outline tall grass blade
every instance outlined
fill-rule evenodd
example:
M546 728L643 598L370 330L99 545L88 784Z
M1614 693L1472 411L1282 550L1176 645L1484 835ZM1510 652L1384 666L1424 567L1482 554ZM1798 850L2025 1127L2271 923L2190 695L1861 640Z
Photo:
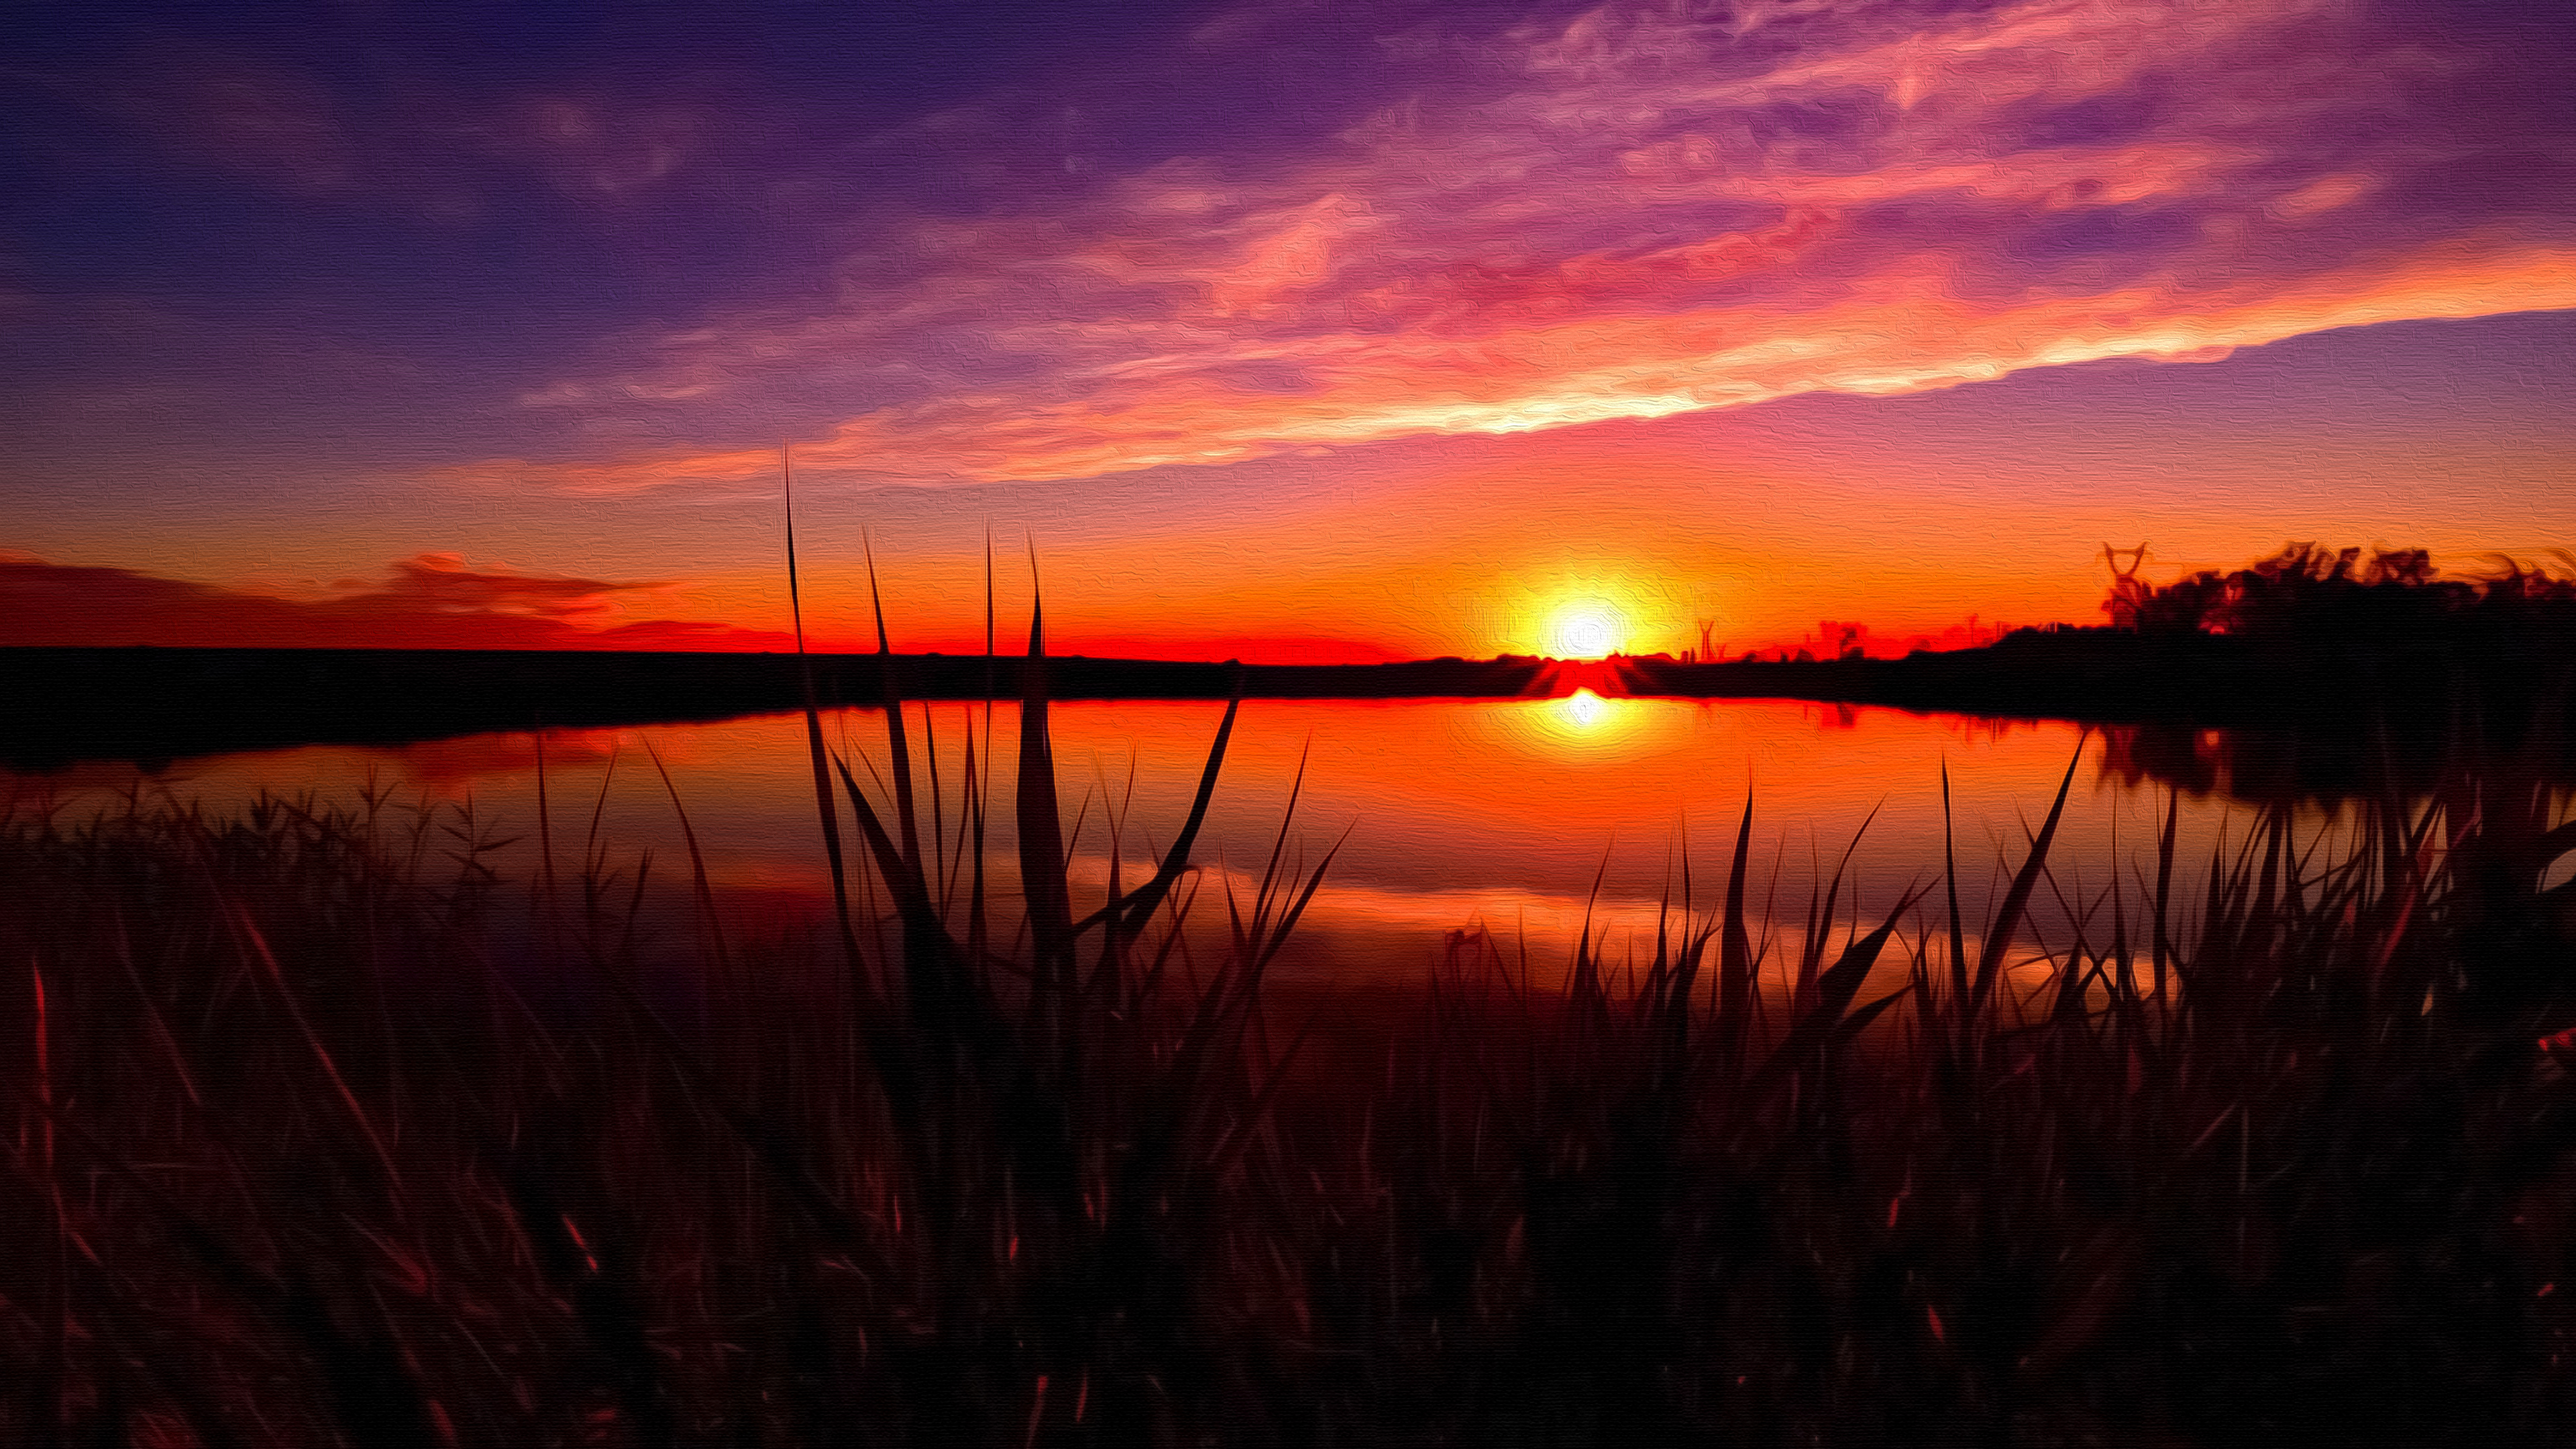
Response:
M1801 1010L1811 1000L1831 932L1831 926L1842 886L1849 871L1850 862L1860 841L1884 804L1883 799L1869 814L1855 831L1830 878L1820 908L1812 898L1808 936L1801 959L1796 1001Z
M987 1056L994 1042L957 947L939 917L917 868L903 858L842 759L833 759L866 840L895 901L902 933L904 966L911 1013L932 1040L946 1047L970 1046Z
M1745 895L1753 807L1749 790L1735 845L1723 907L1717 1021L1720 1066L1731 1078L1742 1065L1751 1024L1754 960L1745 920Z
M544 752L545 730L539 729L534 732L533 739L535 753L537 804L543 891L550 911L556 908L557 896L547 791L547 775Z
M1275 958L1317 892L1332 862L1349 837L1350 829L1346 828L1343 836L1326 854L1314 869L1293 904L1281 916L1260 956L1255 960L1253 975L1256 980L1261 971Z
M644 743L649 757L655 765L671 799L692 866L694 895L718 970L730 973L730 964L720 917L713 893L709 874L691 823L677 793L675 781L648 738Z
M1236 694L1230 699L1205 766L1189 814L1154 876L1124 901L1117 929L1123 934L1134 935L1152 915L1188 866L1190 853L1201 830L1219 778L1222 763L1240 706L1240 675L1238 671ZM1106 907L1073 926L1072 933L1078 935L1100 921L1110 912Z
M971 854L966 868L971 872L968 911L968 950L977 962L986 959L988 950L987 895L985 844L991 740L988 708L984 772L979 773L972 729L968 731L965 772L968 790L961 810L967 818L961 833L967 837L965 847Z
M2178 789L2169 786L2165 817L2159 839L2152 968L2155 990L2163 1010L2170 1010L2170 999L2167 995L2168 977L2174 955L2174 945L2170 927L2172 894L2179 814Z
M302 1039L351 1118L364 1137L382 1173L396 1217L407 1218L402 1178L386 1141L303 1010L264 934L237 900L222 898L219 903L244 950L256 957Z
M846 867L821 728L813 670L805 648L793 529L792 478L786 445L782 444L782 479L785 496L787 572L814 790L834 898L836 921L845 960L847 985L856 1006L873 999L851 918Z
M2045 822L2035 838L1997 914L1988 927L1968 1005L1969 1018L1972 1023L1989 998L2006 957L2015 930L2042 872L2083 752L2083 739L2078 744Z
M925 742L925 758L932 799L932 828L929 857L931 883L944 915L950 900L950 876L947 861L943 788L938 763L935 722L930 701L924 699L922 726Z
M1846 1025L1848 1008L1875 965L1901 917L1921 899L1920 891L1901 898L1878 929L1849 945L1835 963L1820 973L1815 983L1815 1004L1797 1017L1791 1029L1754 1079L1757 1086L1768 1085L1796 1069ZM1874 1002L1858 1020L1863 1025L1908 992L1906 988Z
M1596 870L1596 877L1587 895L1585 909L1578 932L1577 949L1571 977L1570 998L1588 1014L1599 1012L1607 1003L1594 952L1593 919L1611 855L1611 848L1606 845L1602 859Z
M882 702L886 717L893 782L894 809L898 819L904 861L917 871L921 860L918 838L911 765L903 716L903 697L891 648L873 560L872 542L862 533L880 661Z
M1940 768L1942 791L1944 830L1944 878L1947 897L1952 1001L1963 1004L1970 999L1970 973L1964 941L1963 920L1959 903L1951 787L1945 757Z
M1066 859L1056 792L1055 769L1048 728L1048 698L1042 602L1033 547L1031 557L1033 595L1028 652L1024 667L1017 805L1021 875L1040 980L1060 989L1070 985L1072 936Z

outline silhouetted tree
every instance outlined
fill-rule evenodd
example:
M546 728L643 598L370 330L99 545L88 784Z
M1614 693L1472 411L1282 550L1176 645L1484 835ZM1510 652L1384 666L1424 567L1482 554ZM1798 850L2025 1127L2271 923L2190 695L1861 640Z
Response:
M2500 629L2563 630L2576 621L2576 581L2500 558L2498 572L2483 579L2441 578L2424 549L2374 550L2365 563L2362 549L2327 550L2312 543L2292 543L2272 557L2233 572L2203 571L2157 588L2135 577L2145 550L2103 550L2114 577L2104 608L2114 626L2152 635L2202 634L2232 636L2271 647L2289 647L2325 653L2384 653L2393 647Z

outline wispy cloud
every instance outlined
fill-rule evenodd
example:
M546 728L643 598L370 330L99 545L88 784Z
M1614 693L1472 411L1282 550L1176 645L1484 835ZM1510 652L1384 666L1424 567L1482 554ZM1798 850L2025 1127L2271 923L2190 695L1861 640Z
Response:
M389 584L349 580L336 587L334 603L345 606L443 614L487 613L535 618L560 619L595 614L606 609L618 595L670 588L669 582L616 582L574 577L527 574L501 565L475 569L459 554L433 551L395 562Z
M189 647L772 649L792 644L789 636L705 622L650 619L619 623L617 603L672 587L661 582L619 582L525 573L502 566L471 567L458 555L432 552L393 563L385 580L349 580L300 596L216 586L122 569L55 564L24 553L0 552L0 642L11 645Z
M60 107L103 118L147 145L147 164L172 165L231 178L263 193L308 201L362 203L454 224L478 220L518 185L532 180L575 204L618 205L670 185L708 157L724 128L714 102L678 91L649 101L598 86L524 84L470 87L433 75L411 74L394 84L361 84L307 56L248 52L164 39L141 43L114 62L58 70L0 69L0 85L30 86Z
M674 484L739 484L773 474L775 397L837 399L837 420L799 440L804 466L857 479L919 483L1072 478L1439 433L1504 433L1735 406L1806 392L1899 393L2111 356L2197 360L2307 332L2393 320L2576 307L2576 214L2562 185L2510 185L2478 117L2444 99L2495 57L2399 35L2338 0L2024 0L1981 8L1773 3L1705 8L1620 2L1561 25L1515 31L1315 154L1248 161L1177 160L1005 214L909 222L850 254L828 303L731 315L639 337L522 400L596 438L633 435L621 420L649 413L657 443L568 461L491 460L455 474L603 494Z

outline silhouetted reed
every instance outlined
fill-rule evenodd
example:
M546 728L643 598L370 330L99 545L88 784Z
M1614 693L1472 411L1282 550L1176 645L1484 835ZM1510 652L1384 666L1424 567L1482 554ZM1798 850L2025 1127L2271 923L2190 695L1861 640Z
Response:
M1950 861L1865 912L1839 869L1797 920L1759 915L1748 802L1713 890L1685 854L1650 956L1613 961L1587 924L1560 989L1534 983L1526 946L1462 932L1418 985L1359 998L1264 985L1330 861L1299 867L1291 821L1247 893L1192 860L1236 714L1224 711L1190 815L1126 885L1135 824L1112 812L1108 889L1078 900L1049 748L1044 672L995 664L1018 688L1017 882L987 878L992 726L940 742L890 697L880 762L833 753L810 714L820 828L840 894L824 930L745 935L695 859L676 915L590 831L566 870L549 812L533 879L503 880L489 827L458 807L265 799L237 819L142 800L81 820L18 803L0 822L0 997L14 1132L0 1192L0 1300L0 1439L37 1444L1295 1444L2557 1442L2574 1426L2566 1354L2576 1108L2554 1045L2576 1021L2567 796L2518 763L2462 751L2429 793L2386 792L2333 819L2269 804L2205 861L2180 858L2174 803L2149 857L2076 899L2052 866L2070 772L1992 917L1962 921ZM2071 925L2044 935L2029 907L2052 897Z

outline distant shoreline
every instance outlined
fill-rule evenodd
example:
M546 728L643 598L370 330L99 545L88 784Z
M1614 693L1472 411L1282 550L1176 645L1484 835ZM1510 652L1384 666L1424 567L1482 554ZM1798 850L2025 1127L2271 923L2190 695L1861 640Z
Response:
M690 652L0 647L0 765L42 770L81 760L155 761L314 744L378 745L541 728L598 728L717 720L803 708L803 665L795 654ZM1376 665L1247 665L1064 658L1047 659L1047 696L1060 700L1228 698L1238 689L1253 698L1482 698L1519 696L1539 688L1540 662L1438 660ZM1026 661L1013 656L810 654L816 702L827 709L881 704L889 669L901 699L1020 699Z
M36 771L84 760L156 761L313 744L390 744L484 733L705 721L802 708L805 694L797 655L656 652L0 647L0 764ZM1061 700L1500 698L1545 697L1587 688L1606 696L1800 699L1992 717L2354 732L2378 720L2409 736L2458 692L2410 675L2403 688L2336 676L2209 635L2154 639L2105 629L2023 630L1987 647L1898 658L1687 663L1660 656L1590 661L1435 659L1382 664L1276 665L1052 657L1046 660L1046 695ZM881 704L888 676L905 700L1020 699L1027 661L1018 657L820 654L810 656L817 702L827 708ZM2510 695L2488 718L2524 713L2533 687L2502 661L2455 660L2482 698Z

